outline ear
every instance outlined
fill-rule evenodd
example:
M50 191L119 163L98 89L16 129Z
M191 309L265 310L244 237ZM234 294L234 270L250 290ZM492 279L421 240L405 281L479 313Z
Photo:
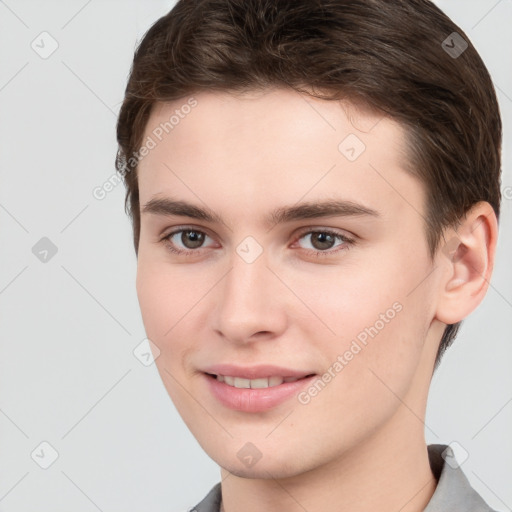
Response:
M446 324L454 324L460 321L470 314L480 303L484 297L488 288L493 268L498 234L497 218L491 205L486 202L479 202L470 209L464 217L456 230L450 229L445 232L444 239L437 255L438 263L444 267L443 276L440 283L440 292L436 314L436 318Z

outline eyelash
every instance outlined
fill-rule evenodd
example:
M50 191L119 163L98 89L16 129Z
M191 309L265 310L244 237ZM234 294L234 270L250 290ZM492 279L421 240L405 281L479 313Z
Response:
M327 257L340 252L340 251L347 250L355 243L355 240L341 233L328 229L312 229L303 232L295 239L298 241L308 235L316 233L326 234L332 236L342 242L344 243L336 249L332 250L329 249L325 250L304 249L307 253L312 253L318 257ZM185 256L199 253L204 248L182 250L175 247L170 240L174 235L187 231L191 231L209 236L208 234L201 230L190 227L182 227L176 229L164 236L161 241L165 243L167 249L173 253Z

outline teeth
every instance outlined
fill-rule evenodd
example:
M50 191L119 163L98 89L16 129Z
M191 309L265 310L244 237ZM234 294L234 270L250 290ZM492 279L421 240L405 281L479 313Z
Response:
M250 387L254 389L257 388L265 388L269 387L269 382L268 378L257 378L259 379L254 379L250 380Z
M218 381L237 388L250 389L259 389L277 386L283 383L292 382L299 380L299 377L288 377L284 378L279 376L273 376L268 378L248 379L229 376L217 375L216 377Z
M249 379L239 378L238 377L234 379L234 387L239 388L250 388L251 386L251 382Z
M273 377L269 377L268 382L269 380L269 387L277 386L278 385L282 384L284 381L285 380L281 377L277 376L271 376Z

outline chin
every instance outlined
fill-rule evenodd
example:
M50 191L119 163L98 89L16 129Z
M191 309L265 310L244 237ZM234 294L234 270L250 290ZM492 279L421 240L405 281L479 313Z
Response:
M301 472L298 470L293 471L292 468L285 469L279 465L276 467L258 464L251 468L244 468L240 466L240 464L232 463L222 467L231 474L241 478L254 479L283 479L293 477Z
M294 477L310 469L306 467L301 467L300 461L296 459L290 460L290 456L283 454L282 458L278 456L268 457L263 454L261 458L251 466L245 467L243 462L238 459L238 457L226 459L225 452L219 457L213 458L217 464L230 473L240 478L257 479L284 479Z

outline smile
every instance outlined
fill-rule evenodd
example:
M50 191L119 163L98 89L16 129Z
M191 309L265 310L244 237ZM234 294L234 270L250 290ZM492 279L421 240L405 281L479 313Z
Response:
M266 378L249 379L224 375L213 375L219 382L223 382L229 386L242 389L260 389L278 386L284 383L294 382L300 379L300 377L289 377L273 376Z
M206 380L207 387L212 396L217 402L230 409L248 413L265 412L293 399L316 378L317 374L311 374L300 376L276 376L252 378L238 377L227 375L206 373L202 373Z

